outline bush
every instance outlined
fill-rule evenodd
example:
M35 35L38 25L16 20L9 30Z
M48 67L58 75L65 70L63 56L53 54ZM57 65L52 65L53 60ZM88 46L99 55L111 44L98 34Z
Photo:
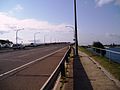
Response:
M104 45L100 42L93 42L93 47L104 49L105 49ZM105 50L95 49L93 50L95 51L103 56L107 53L106 52Z

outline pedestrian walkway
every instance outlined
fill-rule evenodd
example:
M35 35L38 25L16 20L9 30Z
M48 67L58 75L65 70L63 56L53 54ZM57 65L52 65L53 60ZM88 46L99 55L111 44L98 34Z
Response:
M99 67L97 67L97 66L89 57L89 56L84 53L80 51L79 52L79 56L81 57L78 57L74 58L74 59L71 63L72 66L70 66L69 76L71 76L70 80L68 77L68 81L65 85L65 86L64 90L120 90L120 88L118 88L114 82L107 77Z

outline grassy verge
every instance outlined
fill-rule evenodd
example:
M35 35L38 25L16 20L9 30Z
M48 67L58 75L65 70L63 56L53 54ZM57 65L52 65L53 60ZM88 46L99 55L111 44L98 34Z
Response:
M79 47L79 50L83 52L84 52L90 56L95 60L102 66L111 73L114 77L120 81L120 64L110 61L108 61L110 60L105 57L97 55L95 55L91 52L85 48L81 47Z

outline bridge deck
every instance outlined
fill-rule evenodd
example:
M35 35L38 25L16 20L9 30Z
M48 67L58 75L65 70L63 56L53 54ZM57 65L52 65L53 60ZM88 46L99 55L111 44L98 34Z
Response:
M68 48L69 47L67 47L63 49L54 54L39 61L39 60L34 63L19 69L20 70L17 70L9 74L2 77L0 77L0 90L40 90L40 89L46 81L50 76L55 69L59 63L60 61L63 57Z

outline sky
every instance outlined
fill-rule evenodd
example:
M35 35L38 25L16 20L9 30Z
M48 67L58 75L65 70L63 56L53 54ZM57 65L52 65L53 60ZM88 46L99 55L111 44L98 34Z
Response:
M16 34L16 30L20 30L18 32L18 42L21 43L30 43L34 42L34 36L37 43L52 42L73 42L74 34L74 29L70 27L74 27L74 7L73 0L0 0L0 39L10 40L14 42L15 43ZM77 15L78 33L78 37L79 45L89 45L93 43L95 41L99 41L103 43L104 44L109 44L113 43L120 44L120 0L76 0L77 2Z

